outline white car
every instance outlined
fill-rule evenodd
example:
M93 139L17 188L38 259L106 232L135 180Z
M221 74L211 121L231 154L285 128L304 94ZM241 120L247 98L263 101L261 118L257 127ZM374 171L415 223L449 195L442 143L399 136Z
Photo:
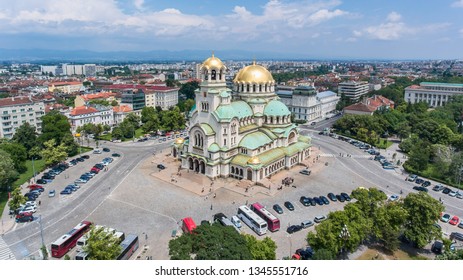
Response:
M95 154L100 154L103 152L101 150L97 149L96 149L92 152Z
M27 206L25 207L21 210L19 212L20 216L22 214L31 212L34 213L37 211L37 208L32 206Z
M240 219L236 216L232 216L231 219L231 221L238 229L241 228L242 224L241 226L241 222Z
M25 207L29 206L36 207L37 207L37 203L34 201L28 201L25 203Z
M452 190L448 195L452 197L455 197L457 194L457 192Z
M395 201L399 199L401 197L398 195L394 194L390 196L389 199L391 201Z

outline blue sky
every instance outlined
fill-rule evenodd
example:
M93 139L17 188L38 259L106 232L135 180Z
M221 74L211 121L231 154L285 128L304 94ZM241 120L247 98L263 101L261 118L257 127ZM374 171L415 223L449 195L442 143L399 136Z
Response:
M221 50L240 50L252 52L273 52L295 54L302 58L332 58L443 59L450 58L463 59L463 0L344 0L303 0L299 1L275 0L213 0L69 0L0 0L0 34L1 48L16 49L36 49L118 51L185 50L214 50L219 57Z

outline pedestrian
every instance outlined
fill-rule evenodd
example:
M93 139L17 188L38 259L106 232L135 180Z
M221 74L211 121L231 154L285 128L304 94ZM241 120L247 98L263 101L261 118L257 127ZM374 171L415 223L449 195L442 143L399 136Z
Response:
M216 194L215 192L213 198L216 198Z
M204 187L203 187L201 192L203 193L204 191Z
M41 205L41 201L39 199L38 205L40 206Z
M210 210L213 210L213 205L211 203Z

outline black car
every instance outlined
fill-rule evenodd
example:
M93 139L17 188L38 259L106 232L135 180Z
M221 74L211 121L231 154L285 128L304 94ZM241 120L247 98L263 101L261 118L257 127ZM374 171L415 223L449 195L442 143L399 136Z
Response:
M300 225L292 225L293 226L289 226L287 229L287 233L291 234L298 231L302 230L302 226Z
M274 203L273 208L278 214L283 214L283 210L280 205L276 204L275 205Z
M51 180L55 179L55 176L51 174L47 173L46 173L41 177L42 179Z
M310 203L307 197L303 196L300 197L300 201L304 206L308 207L306 206L310 206Z
M328 205L330 203L328 199L324 196L321 196L319 197L320 199L323 203L323 204Z
M103 152L110 152L110 149L108 148L103 148L103 150L102 148Z
M428 192L428 189L424 187L420 186L414 186L413 189L419 191Z
M451 191L451 189L446 187L445 187L442 192L445 194L449 194Z
M308 197L308 202L309 202L311 206L316 206L316 203L314 199L310 197Z
M322 200L318 197L314 197L313 200L314 200L316 204L320 205L324 205L323 204Z
M16 220L17 223L28 222L33 221L34 217L31 215L24 215L22 216L17 216L15 220Z
M416 184L420 185L424 183L424 180L420 178L417 178L415 181Z
M80 157L75 159L77 160L75 161L79 162L83 162L86 160L84 158Z
M350 196L346 193L342 193L339 195L343 196L346 201L350 201L351 200Z
M344 196L340 195L336 195L337 200L341 202L345 202L345 200Z
M426 181L422 183L423 188L424 187L427 187L431 185L431 182L430 181Z
M163 170L167 168L162 164L158 164L157 167L158 169Z
M330 193L327 195L330 200L334 202L337 201L336 195L332 193Z
M312 248L310 247L308 247L304 249L303 248L299 249L297 249L295 253L300 256L302 260L310 260L313 256L314 252Z
M103 170L105 166L103 164L99 163L98 163L93 166L99 169L102 170Z
M91 157L88 155L84 155L80 157L84 159L88 159Z
M113 153L112 156L113 157L120 157L121 155L117 153Z
M292 203L288 201L287 200L284 204L284 205L288 210L293 211L294 211L295 208L294 207Z
M39 184L47 184L47 181L44 179L38 179L36 183Z

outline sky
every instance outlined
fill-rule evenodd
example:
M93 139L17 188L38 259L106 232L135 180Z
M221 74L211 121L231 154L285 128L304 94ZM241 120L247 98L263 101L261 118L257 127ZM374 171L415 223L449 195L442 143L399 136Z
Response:
M214 50L218 57L221 50L237 50L255 53L268 52L294 54L300 58L321 59L355 58L364 59L463 59L463 0L293 0L142 0L0 0L0 48L11 49L88 50L103 52L110 51L197 50Z

